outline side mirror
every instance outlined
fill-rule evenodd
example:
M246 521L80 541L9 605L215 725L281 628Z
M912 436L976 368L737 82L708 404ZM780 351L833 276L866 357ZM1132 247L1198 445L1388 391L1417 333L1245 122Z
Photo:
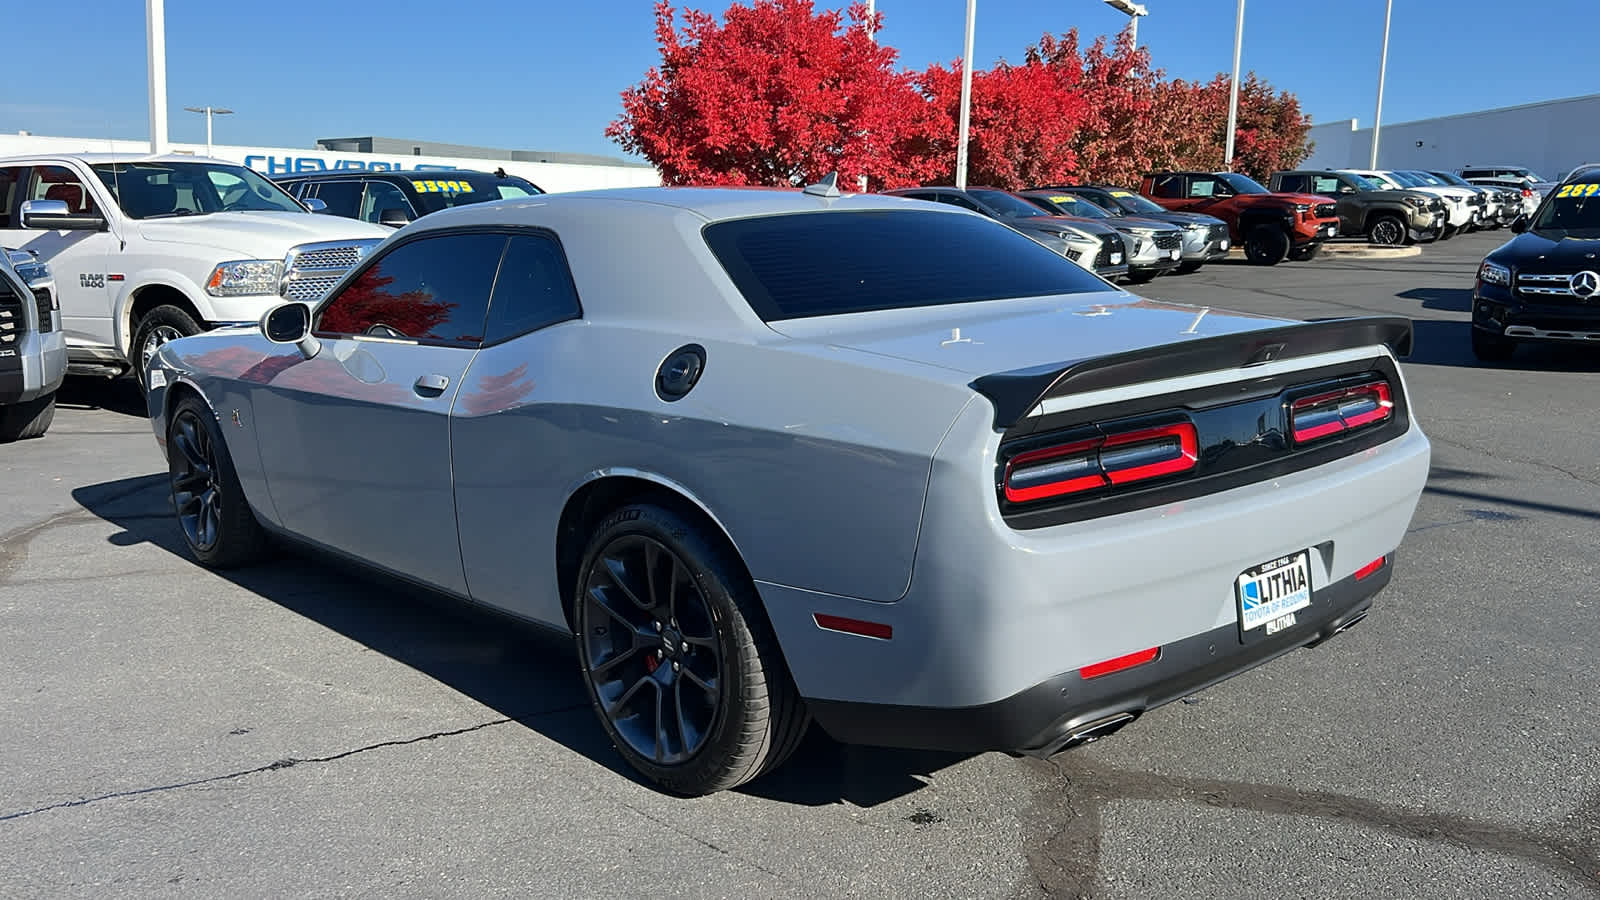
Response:
M320 341L310 334L311 320L311 307L301 302L287 302L273 307L266 312L259 321L259 328L266 339L275 344L296 344L306 359L313 358L320 350Z
M1338 190L1338 194L1356 194L1357 192L1356 188L1347 184L1341 184Z
M60 200L30 200L23 202L20 213L22 228L49 230L80 230L101 231L108 227L104 217L94 212L76 213L70 212L65 202Z
M1522 214L1516 217L1509 226L1512 232L1518 234L1524 233L1527 229L1529 224L1528 215Z
M326 203L317 198L307 198L301 201L311 213L321 213L326 211L327 207Z
M397 207L390 207L382 210L380 214L378 224L385 226L397 228L403 227L412 221L412 217L405 209Z

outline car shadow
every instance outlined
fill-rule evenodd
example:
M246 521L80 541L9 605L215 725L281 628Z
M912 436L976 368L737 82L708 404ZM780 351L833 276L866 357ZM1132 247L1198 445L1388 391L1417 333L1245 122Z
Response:
M1394 295L1398 298L1420 301L1422 308L1458 312L1470 312L1472 300L1473 290L1464 288L1417 288L1404 291Z
M1600 372L1600 360L1589 346L1549 343L1526 343L1519 345L1511 359L1503 362L1487 362L1477 359L1471 349L1471 324L1467 321L1413 319L1414 342L1411 355L1403 361L1410 364L1530 371Z
M57 407L77 409L99 409L139 418L148 418L148 411L143 394L133 379L124 377L108 378L101 376L80 375L67 377L57 392Z
M285 551L269 563L214 573L253 593L428 676L621 776L655 789L624 762L596 720L581 678L571 637L308 551ZM787 765L737 790L747 795L796 805L829 805L844 802L867 808L924 789L927 777L971 756L840 745L814 725ZM122 529L108 540L116 546L152 544L194 564L170 511L167 475L155 474L75 488L72 496L83 508Z

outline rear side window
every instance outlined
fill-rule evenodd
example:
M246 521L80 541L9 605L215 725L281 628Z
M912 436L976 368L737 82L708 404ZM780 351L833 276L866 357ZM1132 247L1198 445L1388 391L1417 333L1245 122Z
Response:
M511 238L495 281L485 334L485 344L494 344L580 315L579 301L563 252L555 240L541 235L518 235Z
M1069 260L1009 228L989 219L925 210L878 210L801 213L732 220L708 225L703 231L707 244L756 313L766 321L859 312L1109 290L1106 283Z
M1281 176L1277 190L1284 192L1290 192L1299 193L1308 192L1307 184L1309 176L1302 174L1285 174Z
M316 197L324 202L327 206L326 214L350 218L357 218L362 195L362 182L354 180L324 182L319 185Z
M1157 197L1166 198L1178 198L1183 196L1184 184L1184 175L1167 175L1158 177L1153 181L1152 194Z

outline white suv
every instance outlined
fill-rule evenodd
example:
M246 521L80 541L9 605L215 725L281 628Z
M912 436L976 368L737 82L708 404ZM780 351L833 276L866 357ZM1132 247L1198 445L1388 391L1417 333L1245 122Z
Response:
M51 154L0 159L0 245L32 251L54 273L71 372L117 375L130 369L143 387L145 363L163 342L227 324L254 323L265 310L284 299L314 300L392 231L369 223L315 214L262 175L234 163L186 155Z

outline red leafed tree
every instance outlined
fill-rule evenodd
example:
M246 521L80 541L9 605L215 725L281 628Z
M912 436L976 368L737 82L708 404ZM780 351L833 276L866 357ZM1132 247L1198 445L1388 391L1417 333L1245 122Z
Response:
M968 183L1013 188L1070 179L1080 168L1076 136L1091 112L1082 95L1063 80L1060 73L1036 59L1020 65L997 64L993 69L973 74L968 151ZM959 61L950 67L934 65L919 76L919 85L933 107L934 117L924 121L936 130L919 144L936 155L927 167L939 171L938 182L953 183L961 79Z
M1311 152L1307 137L1312 122L1301 110L1297 99L1291 93L1275 91L1272 86L1251 72L1240 83L1233 169L1264 182L1272 171L1291 169L1300 164ZM1210 111L1213 122L1211 130L1219 167L1225 151L1228 97L1231 82L1227 76L1219 75L1209 83L1196 89L1197 103Z
M894 71L895 50L872 41L882 16L868 18L864 4L854 3L847 13L814 10L812 0L760 0L731 6L720 21L698 10L683 11L684 28L675 27L679 13L665 0L656 3L656 32L662 61L622 95L623 113L605 133L628 151L638 153L657 166L667 184L801 185L837 170L842 189L864 174L873 188L923 182L943 165L925 146L932 112L915 89L911 75Z

